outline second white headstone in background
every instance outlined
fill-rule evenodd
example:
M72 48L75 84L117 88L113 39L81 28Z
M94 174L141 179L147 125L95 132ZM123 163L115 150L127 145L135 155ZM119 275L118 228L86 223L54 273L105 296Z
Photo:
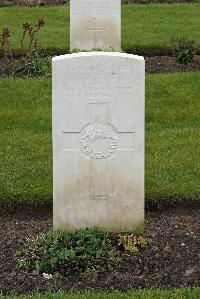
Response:
M86 50L99 49L120 51L121 47L121 0L72 0L70 2L70 46L71 50L77 49Z

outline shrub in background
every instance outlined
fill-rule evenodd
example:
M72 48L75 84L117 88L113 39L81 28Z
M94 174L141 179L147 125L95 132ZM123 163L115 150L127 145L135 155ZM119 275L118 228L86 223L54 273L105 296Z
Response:
M195 54L195 41L184 37L179 37L181 38L172 39L171 44L172 42L172 50L173 54L176 59L176 61L182 64L187 64L192 61Z

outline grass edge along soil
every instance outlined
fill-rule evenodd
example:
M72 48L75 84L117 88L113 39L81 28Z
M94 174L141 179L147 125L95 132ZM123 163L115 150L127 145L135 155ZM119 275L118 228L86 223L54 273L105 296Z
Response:
M51 293L41 294L37 293L33 295L23 296L18 296L14 295L10 296L0 296L1 299L173 299L199 299L200 289L199 287L193 287L191 288L186 288L167 290L160 290L152 289L136 291L124 293L119 292L107 293L93 293L91 292L71 294L67 294L63 292L55 293Z

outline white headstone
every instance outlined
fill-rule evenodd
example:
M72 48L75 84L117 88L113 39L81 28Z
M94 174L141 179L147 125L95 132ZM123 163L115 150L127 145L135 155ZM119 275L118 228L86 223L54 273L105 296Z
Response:
M71 230L86 227L96 226L109 231L142 231L144 219L144 84L145 70L143 57L119 53L97 52L90 52L59 56L53 59L53 155L54 189L54 229Z
M99 48L102 49L107 50L111 49L119 51L121 48L121 0L70 0L70 46L71 50L76 49L86 50L90 50Z

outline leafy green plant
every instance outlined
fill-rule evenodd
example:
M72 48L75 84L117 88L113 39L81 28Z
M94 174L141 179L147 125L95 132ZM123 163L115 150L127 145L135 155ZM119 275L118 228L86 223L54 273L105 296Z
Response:
M36 52L32 54L32 56L27 60L25 60L24 64L17 67L15 71L15 73L25 74L25 75L29 76L33 76L42 77L42 76L46 77L50 77L51 75L51 57L42 57L38 54Z
M16 253L17 265L19 269L24 270L36 271L37 274L46 273L53 273L57 272L63 275L74 272L82 274L85 273L93 273L102 272L109 269L112 269L118 266L120 262L119 254L106 233L96 228L87 229L83 229L70 233L56 231L58 232L50 232L31 241L29 241L27 245Z
M178 62L182 64L187 64L192 61L195 53L195 44L194 40L188 39L184 37L179 37L181 38L172 39L172 48L173 54Z
M138 251L139 249L143 249L147 247L147 241L141 236L136 236L133 234L129 235L125 234L126 235L119 235L118 244L119 247L122 247L123 250L128 251L131 253L139 252Z

